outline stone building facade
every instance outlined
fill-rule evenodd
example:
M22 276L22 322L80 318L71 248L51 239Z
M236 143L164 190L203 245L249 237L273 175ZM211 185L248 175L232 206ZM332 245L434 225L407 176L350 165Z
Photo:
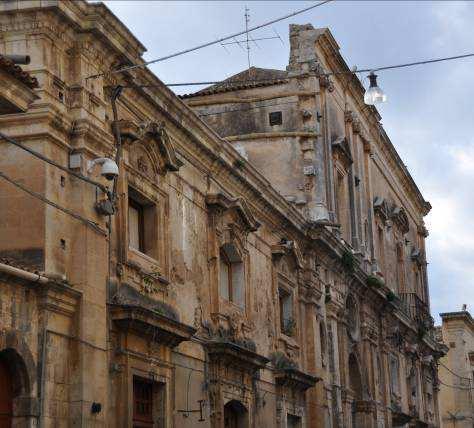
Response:
M0 90L0 133L0 161L0 371L2 424L7 427L261 427L351 427L438 426L436 362L442 351L431 335L425 260L423 216L430 210L381 127L376 110L362 106L363 86L349 76L321 77L321 71L346 67L328 30L292 26L289 71L273 72L271 85L217 88L186 100L188 106L145 67L118 73L109 71L143 62L144 47L104 5L79 1L39 0L0 4L0 54L29 54L32 62L21 70L1 69L10 85ZM105 177L90 160L115 158L119 167L118 178ZM289 103L267 127L268 101ZM220 112L236 108L253 110L226 122Z
M440 361L439 372L440 386L439 399L440 421L442 427L472 428L474 421L474 320L467 310L439 314L443 324L436 329L439 339L447 348L447 354Z

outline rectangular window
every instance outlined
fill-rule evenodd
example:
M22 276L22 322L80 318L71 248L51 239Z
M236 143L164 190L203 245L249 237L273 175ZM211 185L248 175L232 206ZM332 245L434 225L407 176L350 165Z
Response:
M223 248L220 253L219 268L219 282L220 296L224 299L229 301L243 308L245 307L245 279L244 266L243 262L238 259L235 251L232 251L232 248L227 248L228 252L232 254L229 256Z
M282 125L282 112L280 111L275 111L277 112L273 112L269 113L269 122L270 126L281 125Z
M384 232L382 227L378 227L378 243L379 259L380 269L382 273L385 273L385 253Z
M405 290L405 268L404 263L403 248L402 244L397 244L396 250L397 254L397 287L398 287L397 291L400 292L404 292Z
M293 314L293 301L291 293L281 287L278 292L279 296L280 323L281 332L288 336L293 336L295 332L296 327L296 323Z
M145 252L144 243L144 222L143 207L135 201L129 197L129 210L128 208L129 216L129 246L144 253Z
M128 188L128 231L129 247L144 254L156 259L158 258L158 241L157 206L152 202L132 188Z
M390 359L390 379L391 393L397 396L400 396L400 380L399 361L397 357L391 354Z
M287 428L301 428L301 417L289 414L287 414Z

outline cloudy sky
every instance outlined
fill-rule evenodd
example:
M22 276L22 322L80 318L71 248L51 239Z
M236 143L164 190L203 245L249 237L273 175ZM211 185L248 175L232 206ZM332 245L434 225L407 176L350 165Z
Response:
M431 233L427 241L432 312L435 316L441 312L460 310L462 304L466 302L474 316L474 150L473 117L474 83L472 77L474 58L379 73L379 83L389 96L388 103L379 108L384 127L427 200L431 202L433 210L425 220ZM311 23L316 27L329 27L335 37L348 64L364 68L474 52L474 2L336 1L253 33L253 38L273 36L273 28L280 34L285 43L275 40L259 42L260 48L254 46L251 51L251 64L259 67L284 69L288 60L288 23ZM312 3L292 1L266 2L255 1L243 2L166 2L110 1L106 4L123 21L148 49L145 59L154 59L243 29L245 4L250 8L251 26L307 6ZM220 80L247 67L246 53L237 46L228 47L228 52L216 45L151 66L152 70L165 82L180 82ZM179 93L192 92L195 88L181 88Z

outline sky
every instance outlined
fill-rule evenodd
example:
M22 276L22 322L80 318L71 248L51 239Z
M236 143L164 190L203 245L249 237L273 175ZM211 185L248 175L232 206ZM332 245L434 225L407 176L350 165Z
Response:
M474 149L473 118L474 82L472 78L474 62L473 58L410 68L379 72L379 85L388 95L388 102L379 107L383 126L424 196L434 207L425 220L430 233L427 241L427 252L432 314L438 322L440 312L458 311L465 302L474 317ZM288 25L311 23L315 27L328 27L333 34L349 67L356 65L360 69L474 52L474 2L386 1L335 1L252 33L253 38L274 36L274 29L284 41L274 40L262 41L251 49L251 64L256 67L285 69L289 57ZM250 25L255 25L311 5L312 2L288 1L231 1L194 2L152 1L106 1L107 5L148 49L144 57L149 60L182 50L244 29L244 11L246 4L250 11ZM246 52L234 44L225 48L216 45L150 66L160 79L166 83L221 80L247 68ZM176 93L194 92L196 87L179 88Z

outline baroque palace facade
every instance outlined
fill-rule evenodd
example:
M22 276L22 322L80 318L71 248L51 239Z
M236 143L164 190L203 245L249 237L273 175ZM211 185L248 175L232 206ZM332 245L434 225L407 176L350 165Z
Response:
M363 86L348 73L327 77L326 71L348 70L329 31L292 25L290 62L287 71L252 69L226 83L180 99L145 67L118 73L108 71L143 62L144 47L104 5L79 1L35 0L3 2L0 6L0 71L4 83L0 90L0 427L269 427L356 427L439 426L437 363L445 349L434 340L428 301L423 218L431 208L421 195L380 124L376 109L363 105ZM117 180L102 176L103 158L115 159L120 167ZM32 61L21 70L5 57L14 54L30 55ZM242 83L249 75L263 82Z

